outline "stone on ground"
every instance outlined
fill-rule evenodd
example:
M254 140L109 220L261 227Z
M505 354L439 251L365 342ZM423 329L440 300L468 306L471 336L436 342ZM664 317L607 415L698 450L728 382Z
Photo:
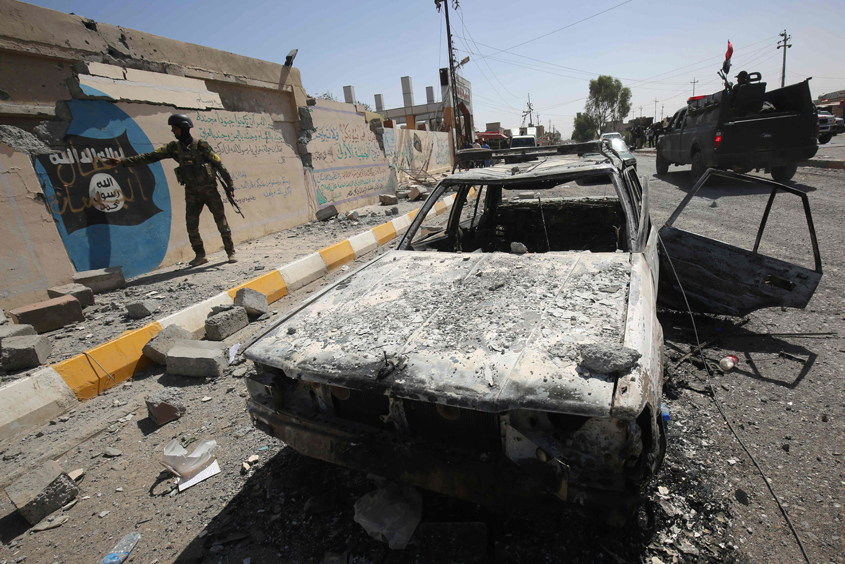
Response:
M36 367L44 364L52 351L50 341L45 337L34 335L27 335L23 336L11 337L3 340L0 361L4 370L8 372Z
M83 307L87 306L94 305L95 301L93 291L88 287L81 284L72 283L47 289L48 297L53 298L61 297L70 295L77 299Z
M360 218L360 214L356 211L352 210L354 211L350 211L346 212L346 218L352 221L358 221Z
M64 296L24 306L14 309L9 312L15 324L28 324L34 327L36 333L43 333L58 329L74 322L85 321L80 302L72 296Z
M396 195L392 194L379 194L380 205L394 205L398 203L398 199Z
M408 200L415 201L420 199L424 199L427 195L426 191L422 187L418 186L412 186L408 192Z
M181 393L176 390L170 389L164 389L148 395L145 400L150 419L158 425L163 425L179 418L186 413L187 407L181 396Z
M233 307L233 308L210 315L206 320L205 325L205 335L207 340L212 341L221 341L245 327L249 324L248 316L245 308L241 307Z
M174 375L197 377L218 377L222 375L226 365L225 351L224 347L216 343L200 341L178 341L167 354L167 372ZM245 317L245 310L241 309Z
M78 486L63 471L59 465L53 461L48 461L42 466L26 474L5 489L6 493L21 515L31 524L35 525L73 499L78 495Z
M338 215L338 211L335 205L333 204L328 206L321 209L316 212L316 219L319 221L324 221L332 218Z
M641 356L639 352L630 348L594 343L582 344L578 346L582 358L581 365L592 372L605 374L610 373L617 372L628 369L635 365Z
M37 334L35 330L31 325L21 324L11 324L11 325L0 327L0 350L2 350L2 342L9 337L14 337L31 335L35 335Z
M402 199L408 199L409 197L409 190L405 189L404 190L400 189L396 191L396 194L397 198Z
M135 319L140 319L151 315L159 309L160 305L158 301L154 299L148 299L137 302L126 304L126 311L130 318Z
M169 351L175 344L181 340L193 340L192 333L183 328L176 325L171 325L166 327L154 337L144 346L142 351L144 355L154 362L161 365L167 365L166 356Z
M234 299L235 305L243 307L246 311L248 315L255 316L263 315L269 311L269 305L266 295L250 288L245 287L238 290Z
M122 271L122 267L118 266L102 269L80 272L73 276L74 283L81 284L89 288L96 294L107 292L127 287Z

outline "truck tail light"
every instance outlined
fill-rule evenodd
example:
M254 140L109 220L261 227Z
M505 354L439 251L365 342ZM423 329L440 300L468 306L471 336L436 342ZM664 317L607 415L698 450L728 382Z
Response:
M721 131L717 131L716 134L714 144L715 148L718 149L720 148L722 140L722 136Z

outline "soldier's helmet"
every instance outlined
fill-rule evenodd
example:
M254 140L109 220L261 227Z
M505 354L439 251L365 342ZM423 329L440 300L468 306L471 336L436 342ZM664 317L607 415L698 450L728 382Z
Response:
M172 114L168 120L168 125L172 126L176 126L182 129L189 129L193 127L193 123L189 117L183 114Z

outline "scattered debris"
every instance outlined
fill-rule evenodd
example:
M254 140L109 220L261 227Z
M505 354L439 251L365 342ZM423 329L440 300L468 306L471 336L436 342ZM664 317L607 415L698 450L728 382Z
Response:
M126 311L130 318L135 319L141 319L150 316L159 309L160 305L158 301L154 299L148 299L140 301L126 304Z
M56 462L48 461L39 468L33 470L21 477L5 489L8 496L19 512L30 524L35 525L77 496L79 491L76 483L67 476Z
M732 370L738 362L738 358L733 355L728 355L720 360L719 365L722 370L726 372Z
M81 480L85 473L85 472L83 468L79 468L69 472L68 473L68 477L75 482Z
M53 517L48 517L37 524L31 528L31 532L40 532L42 531L56 528L62 525L69 520L69 516L65 515L61 515Z
M49 340L45 337L36 335L28 335L5 338L2 342L2 351L0 351L0 361L5 372L37 367L45 363L52 351L52 347Z
M108 554L104 556L100 562L100 564L120 564L126 560L133 549L141 538L141 533L133 532L124 536L112 549Z
M338 210L334 204L331 204L318 210L315 215L318 221L325 221L334 217L338 215Z
M92 290L94 294L109 292L127 287L124 277L121 266L107 268L80 272L73 276L73 282L84 285Z
M72 296L63 296L65 297L54 298L21 307L8 311L14 323L32 325L36 332L40 334L58 329L75 322L80 322L85 320L80 302Z
M266 295L250 288L245 287L238 290L234 299L235 305L243 307L248 315L253 316L259 316L265 314L269 311L269 305Z
M396 195L392 194L380 194L379 197L380 204L383 206L394 205L398 203L398 199Z
M185 329L176 325L170 325L165 328L144 345L142 353L155 363L162 365L166 365L166 356L172 347L182 340L188 341L193 340L193 335Z
M106 447L103 452L103 456L109 458L113 458L121 456L123 453L119 450L112 447Z
M630 348L598 343L585 343L578 346L582 358L581 365L592 372L597 373L605 374L627 370L635 365L641 356L639 352Z
M193 482L186 486L185 483L210 466L212 462L217 463L213 453L217 446L216 440L201 440L189 455L187 451L178 439L174 439L165 446L163 455L162 464L180 478L178 483L180 491L198 482ZM204 479L214 474L208 474ZM219 472L219 467L215 473Z
M421 519L422 513L422 498L415 488L405 485L401 486L391 483L361 497L354 505L355 512L354 521L360 524L371 537L387 543L391 549L404 549L407 545Z
M84 285L75 283L49 288L48 287L47 292L49 298L56 298L70 295L78 300L83 307L93 305L95 304L94 294L91 289Z
M150 419L159 426L182 417L187 412L187 406L182 398L182 394L176 390L167 388L148 395L145 400Z
M249 321L246 309L239 306L234 306L229 309L224 310L216 313L213 311L206 320L205 325L206 338L210 341L222 341L226 338L247 326Z
M167 372L171 374L196 377L217 377L222 376L226 361L224 348L216 343L200 341L178 341L168 352L166 358Z

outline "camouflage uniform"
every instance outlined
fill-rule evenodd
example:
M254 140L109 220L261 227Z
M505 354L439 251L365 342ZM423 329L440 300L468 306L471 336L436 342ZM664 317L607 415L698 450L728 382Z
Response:
M176 170L177 179L185 188L186 210L186 221L189 238L192 247L197 256L205 254L203 243L199 231L199 217L204 206L208 206L217 225L227 254L234 254L234 247L229 226L225 216L224 205L218 190L214 170L218 171L226 185L233 186L230 174L208 143L201 139L194 139L187 145L181 141L172 141L165 146L157 148L155 151L124 159L120 162L125 166L132 166L157 162L171 157L181 165Z

